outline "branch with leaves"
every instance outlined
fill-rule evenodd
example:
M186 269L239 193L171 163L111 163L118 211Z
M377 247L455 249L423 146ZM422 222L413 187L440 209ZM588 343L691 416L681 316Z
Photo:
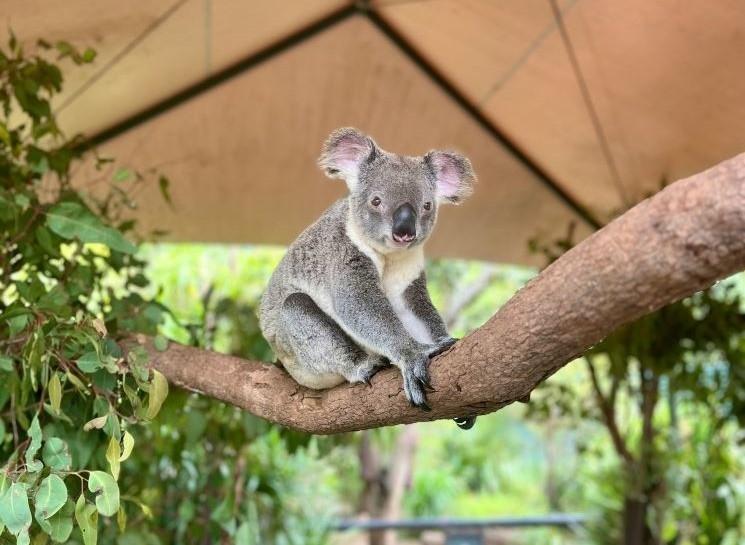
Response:
M127 509L120 500L119 481L120 464L130 456L135 441L130 429L155 417L168 392L165 377L148 367L145 351L130 351L126 359L115 338L122 331L156 334L167 309L145 296L144 262L135 257L137 246L124 236L133 227L132 221L120 221L119 214L132 204L127 193L147 180L141 175L131 184L113 166L113 161L86 151L81 137L66 138L57 125L51 101L62 88L63 78L57 63L65 59L77 64L90 63L96 55L90 48L82 52L64 41L53 45L41 40L27 51L12 35L6 50L0 49L0 541L10 533L18 544L69 540L77 523L75 538L94 545L99 531L98 516L117 517L120 529L126 526ZM102 176L96 195L82 193L72 179L75 167L87 161ZM139 512L138 498L130 498Z

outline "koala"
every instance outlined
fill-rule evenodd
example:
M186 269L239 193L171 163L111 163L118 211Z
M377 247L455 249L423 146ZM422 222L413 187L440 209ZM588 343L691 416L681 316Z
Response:
M433 230L441 204L458 204L470 194L476 178L469 159L453 151L431 151L419 157L397 155L381 149L372 138L352 127L335 130L325 142L318 164L329 177L345 180L349 194L332 205L291 244L272 276L259 306L260 328L286 371L301 385L321 390L345 383L369 382L373 374L390 364L401 370L405 395L412 405L428 411L425 389L429 388L428 361L455 343L429 297L425 280L423 247ZM474 418L455 419L460 427L472 427Z

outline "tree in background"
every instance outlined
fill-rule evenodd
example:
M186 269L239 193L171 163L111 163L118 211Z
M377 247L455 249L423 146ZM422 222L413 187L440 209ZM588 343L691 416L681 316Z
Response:
M606 506L595 537L597 542L635 545L737 543L745 538L745 497L741 488L745 470L742 449L737 446L740 427L745 419L745 304L735 282L728 280L703 292L663 308L621 328L584 354L587 382L547 381L530 414L547 418L565 417L569 422L593 418L605 427L616 459L593 476L598 489L596 505ZM550 246L537 247L552 261L571 247L571 230L568 237ZM586 449L583 456L596 456L607 461L608 450L597 444Z

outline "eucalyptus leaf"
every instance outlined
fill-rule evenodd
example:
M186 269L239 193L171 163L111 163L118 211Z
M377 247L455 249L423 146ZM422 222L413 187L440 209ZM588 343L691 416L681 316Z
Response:
M147 418L151 419L155 418L168 394L168 383L165 377L158 370L153 370L153 377L149 394L147 413Z
M121 446L117 438L112 436L107 447L106 456L112 475L115 480L118 480L120 469Z
M85 373L92 373L102 368L103 364L99 355L96 351L89 351L82 355L76 362L77 365L80 370Z
M134 447L135 441L132 435L126 430L123 435L123 439L122 441L123 445L122 452L120 457L120 461L124 461L128 459Z
M0 371L8 371L8 372L13 370L13 359L7 356L1 355L0 356Z
M59 543L67 542L73 529L73 516L75 509L75 504L72 499L68 499L62 508L48 519L39 522L40 527L51 537L52 541Z
M89 431L93 429L100 429L104 427L108 419L108 415L102 415L104 416L97 417L87 422L83 427L83 431Z
M50 437L45 441L42 453L42 458L45 464L53 470L62 471L66 471L71 468L72 460L68 445L65 441L57 437Z
M117 525L120 532L124 532L126 530L127 520L126 510L125 512L124 506L120 506L120 507L117 513Z
M0 470L0 510L4 497L5 493L10 485L10 481L4 471ZM5 525L2 518L2 515L0 515L0 534L1 536L5 528Z
M62 395L62 390L61 383L59 377L57 373L53 373L47 385L47 390L52 408L54 410L55 414L59 414L60 410Z
M0 520L11 534L18 536L24 530L28 529L32 521L27 492L27 483L14 482L10 486L3 494L0 498Z
M28 435L30 439L30 443L26 450L25 455L26 464L28 472L33 472L40 471L43 467L42 462L34 459L41 446L42 440L42 435L38 420L38 414L34 416L34 417L28 430Z
M66 487L63 480L56 474L51 474L42 480L37 491L34 499L35 511L35 517L37 521L47 519L60 510L68 499Z
M83 494L81 494L76 503L74 512L77 523L83 537L84 545L96 545L98 532L98 512L95 506L87 503Z
M95 504L99 513L105 516L112 516L118 511L120 503L119 500L119 489L117 484L113 477L109 474L101 471L92 471L89 476L88 483L88 488L91 492L96 493Z
M77 239L83 242L91 242L104 244L115 250L125 253L136 253L137 247L126 239L120 232L103 224L101 220L80 203L72 201L63 201L51 208L46 214L46 222L48 227L60 236L67 239Z

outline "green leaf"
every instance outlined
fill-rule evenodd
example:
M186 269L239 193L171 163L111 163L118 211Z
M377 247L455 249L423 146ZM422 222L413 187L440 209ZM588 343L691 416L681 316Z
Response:
M29 314L23 314L18 315L8 318L7 321L9 328L9 333L11 338L13 337L25 329L29 320Z
M96 545L97 541L98 519L98 512L95 506L86 503L84 495L82 493L78 499L75 506L75 518L81 531L83 539L85 545Z
M118 480L120 469L121 446L117 438L112 435L106 453L106 458L108 462L114 479Z
M58 437L51 437L45 441L42 454L42 458L45 464L52 469L60 471L66 471L70 469L72 461L70 452L67 443Z
M94 471L90 473L88 481L88 488L92 493L97 493L95 500L96 507L99 513L105 516L112 516L119 510L119 489L117 484L113 477L107 473L100 471Z
M0 499L0 520L12 534L18 536L23 530L27 530L32 521L27 492L27 484L16 482L11 484Z
M16 545L29 545L30 543L30 538L28 530L28 528L23 528L16 537Z
M168 394L168 383L165 377L157 370L153 370L153 377L149 394L148 406L146 415L148 419L153 419L158 413L162 405Z
M123 448L122 453L120 457L120 461L124 461L128 459L133 449L135 442L133 436L129 432L125 431L123 435Z
M52 235L48 229L42 225L39 225L34 233L37 241L43 250L49 255L56 257L60 255L59 248L55 243Z
M80 370L86 373L92 373L102 368L103 364L97 352L95 351L91 351L82 355L76 362L77 365Z
M9 486L9 480L7 476L4 472L0 470L0 510L2 505L4 498L5 493ZM5 527L1 513L0 516L0 537L4 531Z
M137 247L126 239L118 231L103 224L100 219L78 202L65 201L56 205L46 213L48 227L63 238L70 239L78 239L84 242L102 243L117 251L130 254L136 252Z
M3 143L9 147L11 146L11 141L10 134L7 129L6 125L2 123L0 123L0 139Z
M69 309L69 295L62 285L56 285L39 299L38 304L41 309L49 310L57 314L63 314Z
M54 542L63 543L68 541L73 528L73 514L75 510L75 504L69 497L62 509L48 519L43 521L38 522L43 531L50 535Z
M24 212L28 208L30 204L30 200L28 196L22 193L15 194L14 201Z
M0 371L12 371L13 369L13 359L7 356L0 356Z
M90 63L91 62L96 58L97 52L93 49L89 47L85 49L81 56L82 61L86 63Z
M53 373L48 383L47 388L51 405L55 413L55 414L59 414L60 410L62 396L62 392L61 383L59 377L57 373Z
M42 436L37 413L34 417L28 430L28 435L31 440L29 445L26 450L25 455L27 470L33 473L41 470L43 466L42 462L34 459L41 446Z
M153 344L156 350L162 352L166 350L168 346L168 339L162 335L156 335L153 340Z
M120 532L124 532L126 530L127 520L126 510L125 512L124 506L120 506L117 515L117 524Z
M66 487L63 480L56 474L50 474L41 482L35 497L35 517L37 521L45 520L49 518L60 510L68 499Z
M72 384L79 390L87 395L87 388L85 384L75 375L68 370L66 373L67 380Z

